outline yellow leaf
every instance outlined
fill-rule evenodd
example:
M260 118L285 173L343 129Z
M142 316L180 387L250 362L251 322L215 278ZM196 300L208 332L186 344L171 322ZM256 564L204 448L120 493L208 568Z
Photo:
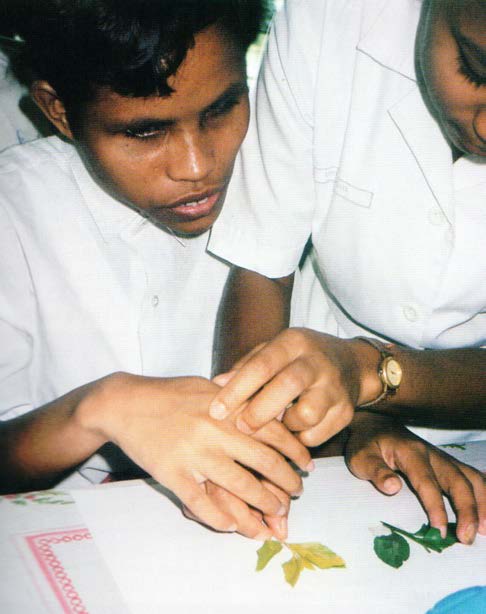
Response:
M278 541L274 540L267 540L257 551L258 558L257 563L256 571L263 570L271 559L282 550L282 543Z
M300 557L301 560L304 567L311 570L315 570L315 567L312 562L311 563L308 559Z
M296 554L300 555L305 560L322 569L325 569L335 567L345 567L345 563L343 559L328 548L319 543L311 542L310 543L292 544L287 544L290 549Z
M300 575L300 573L303 568L303 563L301 557L297 556L294 554L291 559L284 563L282 565L286 581L293 587L294 587L298 580Z

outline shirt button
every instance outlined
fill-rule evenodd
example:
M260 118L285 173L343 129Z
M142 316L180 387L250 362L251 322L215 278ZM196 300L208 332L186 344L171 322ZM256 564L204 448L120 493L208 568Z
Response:
M441 210L436 208L431 208L428 213L428 217L429 223L435 226L440 226L444 224L446 220L445 216Z
M415 308L409 305L405 305L403 308L403 313L406 319L411 322L416 322L419 318L419 314Z
M152 299L151 300L152 305L154 308L158 306L159 302L159 297L157 295L153 295Z

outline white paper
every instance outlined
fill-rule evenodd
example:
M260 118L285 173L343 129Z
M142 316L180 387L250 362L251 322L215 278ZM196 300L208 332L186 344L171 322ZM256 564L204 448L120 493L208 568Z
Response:
M283 614L308 611L338 614L423 613L442 597L464 587L486 584L486 539L479 536L473 546L455 545L440 554L426 552L419 544L411 544L411 557L398 571L386 565L372 552L374 535L388 533L380 524L380 519L414 532L427 520L415 497L405 488L395 497L382 496L368 483L357 480L347 470L341 458L317 460L317 468L305 481L305 494L291 505L289 542L319 541L343 557L347 565L345 569L305 571L294 589L285 583L280 563L291 557L289 551L283 551L261 572L255 572L257 543L234 534L228 535L214 533L186 519L172 502L150 485L137 481L73 492L80 510L132 614L145 614L167 612L180 614L267 614L271 611Z

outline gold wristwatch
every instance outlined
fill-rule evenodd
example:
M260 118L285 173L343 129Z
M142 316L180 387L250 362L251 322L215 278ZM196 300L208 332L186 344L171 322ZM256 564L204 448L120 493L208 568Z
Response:
M389 350L394 347L394 344L386 344L374 338L362 337L355 337L373 346L380 354L380 363L379 361L377 372L383 387L382 391L376 399L360 405L359 408L369 407L377 404L386 398L395 394L401 384L403 373L401 365Z

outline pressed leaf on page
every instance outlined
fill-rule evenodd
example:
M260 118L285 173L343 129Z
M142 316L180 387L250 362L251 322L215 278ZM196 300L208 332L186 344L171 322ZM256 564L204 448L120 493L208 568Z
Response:
M322 569L325 569L335 567L345 567L345 563L343 559L326 547L319 543L311 542L310 543L292 544L287 544L287 545L291 551L297 554L310 563Z
M409 558L410 550L409 544L404 537L395 533L390 533L392 534L375 537L374 542L374 550L376 554L383 562L397 569Z
M268 540L258 549L257 553L258 557L256 571L260 571L263 570L271 559L282 550L283 546L281 542L274 540Z
M292 558L282 564L282 566L286 580L293 588L297 582L303 569L315 570L317 566L321 569L326 569L334 567L345 567L344 560L322 544L316 542L302 543L287 543L274 540L270 540L265 542L261 548L257 551L258 558L256 570L259 571L263 569L273 557L281 551L284 546L292 552Z
M406 542L405 537L423 546L428 552L433 551L440 553L445 549L458 542L456 535L456 523L450 523L448 524L446 537L442 538L438 529L425 524L415 533L411 533L382 521L383 525L389 528L392 534L375 537L374 542L374 551L381 560L387 564L395 568L399 568L409 557L410 549L408 542Z
M304 567L304 565L301 557L297 555L293 555L291 559L281 565L284 571L285 579L293 588L298 581L301 572Z
M458 542L456 535L456 523L449 523L447 527L447 532L445 538L442 538L438 529L427 524L424 524L416 533L411 533L389 524L385 522L382 522L386 527L390 529L393 533L400 534L420 544L428 551L432 550L436 552L441 553L444 549L449 547Z

